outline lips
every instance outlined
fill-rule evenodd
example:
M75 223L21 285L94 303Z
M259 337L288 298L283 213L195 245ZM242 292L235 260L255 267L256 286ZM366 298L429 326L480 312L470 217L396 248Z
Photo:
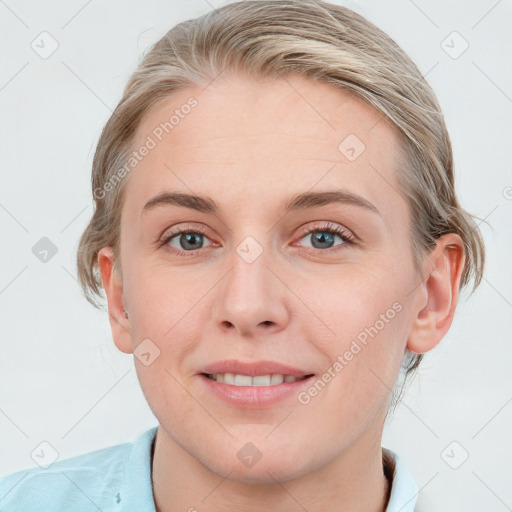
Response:
M207 375L225 374L227 373L243 375L254 377L257 376L279 374L285 376L292 376L298 379L308 376L314 375L313 372L272 361L245 362L238 360L224 360L205 366L200 373Z
M209 396L215 397L232 408L239 409L266 409L274 407L286 400L296 400L299 393L310 384L315 375L307 370L271 361L245 362L234 360L216 362L203 368L202 372L198 374L200 386L207 390Z

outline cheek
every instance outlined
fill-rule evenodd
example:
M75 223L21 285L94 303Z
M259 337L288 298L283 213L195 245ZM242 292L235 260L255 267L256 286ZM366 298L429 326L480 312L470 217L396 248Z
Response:
M132 327L136 329L139 335L156 338L155 340L166 340L166 344L172 344L174 339L181 338L182 343L187 341L177 334L187 332L191 338L200 327L197 316L201 314L203 308L202 299L215 282L214 276L193 274L185 272L178 267L173 268L159 264L152 265L142 261L138 263L133 261L126 275L125 288L131 306L134 312L134 322Z
M331 274L328 279L303 282L304 288L299 293L308 298L306 302L310 308L310 318L315 317L314 326L322 325L322 331L325 335L323 345L328 352L337 352L346 349L352 340L357 339L362 344L378 335L378 339L392 338L398 324L402 317L404 295L400 290L404 288L396 274L389 269L379 268L375 265L353 267L335 275ZM312 339L321 339L311 331Z
M406 344L408 323L407 310L402 290L405 285L388 269L361 269L358 276L355 272L332 281L314 295L318 298L315 306L322 323L317 319L312 323L306 322L304 336L315 341L316 349L323 353L325 366L322 376L331 390L328 394L328 400L332 400L333 405L342 403L355 414L365 413L349 405L366 404L371 408L373 403L375 408L387 396L398 375Z
M190 355L199 350L199 345L204 336L204 331L211 315L211 304L208 300L208 292L218 280L208 275L195 277L187 275L175 268L171 269L160 265L136 264L135 260L126 276L127 293L130 299L131 311L131 333L134 350L136 369L141 386L153 411L168 410L173 404L181 403L180 414L190 401L190 396L184 391L183 386L187 387L197 368L192 367ZM146 367L137 357L139 343L145 343L157 356L151 364Z

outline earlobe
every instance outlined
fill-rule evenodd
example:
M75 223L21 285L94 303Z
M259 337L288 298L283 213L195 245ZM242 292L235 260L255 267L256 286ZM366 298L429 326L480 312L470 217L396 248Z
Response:
M445 335L452 323L458 298L460 282L466 259L463 242L459 235L450 233L439 238L436 246L425 261L424 272L424 280L416 293L417 303L415 307L417 311L406 347L413 353L425 353L435 348Z
M125 305L123 299L123 286L122 279L114 264L114 255L111 247L103 247L98 253L98 265L104 289L107 297L109 317L113 339L115 344L120 351L128 354L133 352L130 323L126 314L125 316Z

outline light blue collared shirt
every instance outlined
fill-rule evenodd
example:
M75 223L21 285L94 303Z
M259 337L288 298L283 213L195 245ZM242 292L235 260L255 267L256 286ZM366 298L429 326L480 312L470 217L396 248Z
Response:
M155 512L151 475L151 448L158 427L153 427L140 435L135 442L125 443L55 462L45 469L37 467L16 472L0 478L0 512ZM383 448L395 461L395 468L389 504L385 512L414 512L417 499L418 488L399 456L387 448Z
M391 492L386 512L421 512L416 507L418 492L418 488L416 483L407 469L404 463L398 454L384 447L383 451L393 458L395 462L395 466Z

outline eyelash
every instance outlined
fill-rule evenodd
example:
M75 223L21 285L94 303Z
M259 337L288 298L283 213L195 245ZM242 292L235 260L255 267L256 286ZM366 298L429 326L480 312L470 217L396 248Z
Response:
M308 248L308 251L316 254L321 253L326 253L336 252L343 249L344 245L356 245L355 237L350 234L344 229L336 225L329 222L324 223L326 224L312 228L307 229L301 233L300 239L314 232L326 232L332 234L338 234L344 243L334 248L322 249L312 248ZM194 255L199 249L192 251L181 251L166 245L174 238L179 235L189 233L207 236L201 229L184 228L165 235L163 239L160 243L160 247L163 247L170 252L178 256L185 255L187 256Z

